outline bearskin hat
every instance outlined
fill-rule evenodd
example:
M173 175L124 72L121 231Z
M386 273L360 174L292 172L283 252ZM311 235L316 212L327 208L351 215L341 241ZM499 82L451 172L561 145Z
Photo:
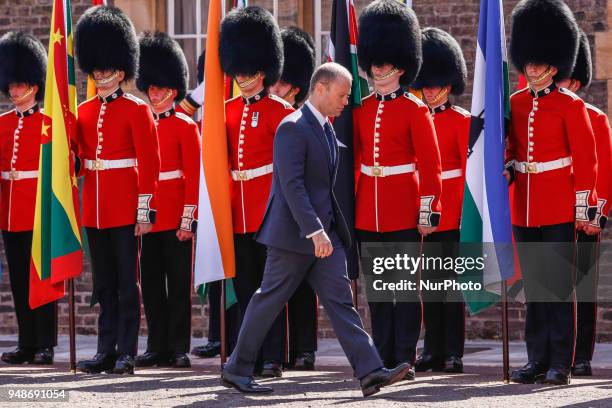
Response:
M422 30L422 45L423 63L413 88L421 89L425 87L434 87L438 86L443 87L450 85L452 94L459 95L463 93L466 87L467 75L467 69L465 60L460 46L456 40L449 34L441 29L431 27Z
M39 88L36 99L40 101L44 96L44 88L46 77L47 55L45 49L39 40L30 34L18 31L13 31L7 33L0 38L0 90L8 96L9 83L26 83L32 86L37 85Z
M283 43L284 59L283 71L281 76L281 80L294 86L301 88L295 98L296 103L302 102L307 95L311 78L315 68L315 55L314 42L309 34L297 27L290 27L282 30L281 35Z
M146 94L149 87L152 85L160 87L165 87L177 90L177 95L175 100L179 101L183 99L187 90L189 76L187 63L183 52L179 44L165 33L155 32L154 34L150 33L144 33L140 39L140 56L138 77L136 81L136 85L140 91Z
M358 60L361 67L371 76L371 65L379 65L390 64L405 71L404 75L400 78L400 82L406 86L412 83L418 74L422 61L421 35L418 20L414 12L409 8L394 0L376 0L364 9L359 19Z
M94 70L120 70L125 72L125 80L132 80L138 71L139 50L138 40L132 23L126 15L118 8L110 6L95 6L86 10L77 23L75 33L76 56L81 70L87 74L92 74Z
M221 66L224 72L230 76L243 75L254 75L261 70L265 75L264 86L268 87L277 82L280 76L283 64L282 42L279 28L272 14L263 8L255 6L250 6L239 9L235 9L228 13L221 23L220 42L219 50Z
M585 32L581 30L580 33L579 48L573 72L571 76L572 79L580 81L582 88L586 88L590 83L592 78L592 61L589 41Z
M562 0L521 0L512 12L512 27L510 43L510 56L517 69L522 72L528 63L546 64L557 68L558 72L554 79L567 78L571 75L575 62L578 50L579 36L579 30L572 12Z

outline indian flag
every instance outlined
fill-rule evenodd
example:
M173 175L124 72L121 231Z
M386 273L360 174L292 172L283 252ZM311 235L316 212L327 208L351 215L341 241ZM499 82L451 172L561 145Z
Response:
M74 172L74 161L69 148L69 141L74 134L76 121L76 98L73 41L70 0L54 0L52 14L47 68L44 118L41 133L41 147L31 255L29 304L31 308L35 308L64 296L64 281L77 276L81 273L83 255L78 212L79 205L76 178Z
M205 84L202 135L202 153L199 201L199 219L196 243L194 285L200 296L204 297L205 283L235 277L235 266L230 191L228 176L228 150L225 123L225 95L224 76L220 64L218 52L207 52L205 60ZM221 0L211 0L209 7L206 50L219 50L219 36L222 13Z
M507 182L503 176L506 122L510 118L508 69L502 0L481 0L477 47L471 113L471 123L461 230L461 243L481 243L485 250L485 271L461 278L465 280L480 281L483 285L483 291L465 291L464 296L471 313L476 313L498 302L500 298L502 281L511 278L514 274L511 225Z

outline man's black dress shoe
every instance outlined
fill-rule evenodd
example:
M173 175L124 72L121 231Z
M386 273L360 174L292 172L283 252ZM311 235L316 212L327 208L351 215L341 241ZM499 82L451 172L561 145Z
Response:
M403 363L392 369L382 368L376 370L362 378L360 382L363 395L365 397L378 393L382 387L390 385L402 380L406 377L408 371L412 368L410 364L406 363Z
M211 358L215 357L220 354L220 348L221 344L220 341L209 342L203 346L194 347L190 353L200 358Z
M165 353L155 352L150 352L148 351L143 354L139 355L135 358L135 367L152 367L165 364L168 365L167 361L169 356Z
M592 376L592 370L590 362L585 360L581 360L583 361L576 361L572 369L572 372L573 376Z
M245 393L270 393L274 390L270 387L263 386L255 382L252 376L242 376L234 375L228 372L224 369L222 369L221 376L221 384L229 388L234 388L239 391Z
M510 378L511 382L525 384L532 384L543 379L547 371L548 367L542 365L536 362L530 362L520 369L513 371Z
M34 349L29 349L18 347L15 350L7 352L2 353L1 360L9 364L15 364L32 363L34 359L34 355L35 353Z
M542 383L554 385L566 385L570 383L571 375L570 370L566 368L562 368L558 367L559 368L551 368L547 371Z
M315 352L305 352L301 353L296 357L293 369L297 370L306 371L311 371L315 369Z
M53 348L41 348L36 350L33 360L33 364L42 365L52 365L54 358L54 353Z
M425 372L430 370L435 371L442 371L444 367L444 363L441 359L434 356L430 354L421 354L417 359L414 365L415 372Z
M171 359L172 363L172 367L177 368L190 368L191 366L190 360L186 353L175 353Z
M92 374L96 374L104 372L107 372L112 370L117 359L117 354L97 353L92 359L79 361L77 365L77 369L82 372Z
M121 355L116 361L112 370L112 374L134 374L134 366L135 366L133 357L129 355Z
M282 377L282 366L280 362L271 360L265 360L263 364L261 372L261 376L264 377L275 378Z
M463 363L461 358L457 356L449 356L451 357L447 358L444 364L444 372L449 373L463 373Z

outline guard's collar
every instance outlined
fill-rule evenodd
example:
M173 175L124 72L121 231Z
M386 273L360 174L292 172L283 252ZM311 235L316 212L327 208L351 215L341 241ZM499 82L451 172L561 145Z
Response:
M175 110L174 107L173 107L168 110L158 114L157 113L153 113L154 118L157 122L158 121L161 119L165 119L170 117L175 114Z
M435 114L437 114L445 111L449 109L453 105L449 102L451 101L446 101L445 103L438 106L434 108L430 108L431 112Z
M396 90L386 94L382 94L378 92L376 92L376 99L380 101L387 101L395 99L400 96L403 95L404 92L401 87Z
M257 94L253 95L254 96L246 97L242 96L242 99L245 104L249 105L257 102L261 100L268 95L268 90L264 88L262 91Z
M109 95L105 97L98 95L99 100L103 103L109 103L117 99L123 95L124 94L123 90L119 87L119 88Z
M32 107L22 112L20 111L16 108L15 111L17 116L21 118L24 118L29 116L37 112L40 108L37 102Z
M529 91L532 96L532 97L539 98L548 95L557 88L553 80L553 83L547 87L540 90L536 92L530 87L529 86Z

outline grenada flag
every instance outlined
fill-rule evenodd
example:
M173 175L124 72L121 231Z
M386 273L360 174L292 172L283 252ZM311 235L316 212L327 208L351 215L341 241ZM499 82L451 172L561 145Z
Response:
M74 172L74 161L69 147L71 138L74 134L76 121L76 98L73 41L70 0L54 0L51 23L44 105L44 117L41 133L41 145L31 258L29 303L31 308L35 308L64 296L64 281L77 276L81 273L83 255L79 221L77 181Z

